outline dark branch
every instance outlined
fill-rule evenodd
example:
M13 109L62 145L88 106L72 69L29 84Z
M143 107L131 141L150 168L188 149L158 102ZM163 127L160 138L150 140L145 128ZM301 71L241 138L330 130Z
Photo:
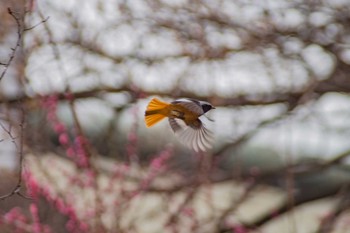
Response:
M18 169L18 176L17 183L15 187L12 191L7 194L0 196L0 201L8 198L14 195L17 195L26 199L30 199L32 198L28 197L20 192L22 187L22 176L23 164L24 156L23 152L24 134L25 113L23 109L22 109L21 114L21 121L19 125L20 133L19 131L20 136L20 140L19 145L16 141L16 138L11 131L11 128L7 129L0 121L0 127L8 134L15 146L17 150L19 159Z
M28 28L26 28L22 31L25 31L23 32L31 30L44 23L48 21L50 17L49 16L47 17L38 23L33 26L32 26Z
M8 8L8 12L12 17L15 21L17 25L17 38L16 43L14 48L11 48L12 51L8 60L5 64L3 62L2 64L6 67L0 75L0 81L1 81L7 72L8 68L11 64L12 63L15 56L15 54L20 45L22 39L23 31L23 26L24 16L21 18L18 17L11 9L12 8Z

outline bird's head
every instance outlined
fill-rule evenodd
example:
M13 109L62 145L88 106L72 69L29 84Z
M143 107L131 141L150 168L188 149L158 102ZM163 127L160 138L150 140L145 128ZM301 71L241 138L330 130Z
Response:
M204 101L200 101L200 104L202 108L204 113L205 113L212 109L215 109L215 107L214 107L209 103Z

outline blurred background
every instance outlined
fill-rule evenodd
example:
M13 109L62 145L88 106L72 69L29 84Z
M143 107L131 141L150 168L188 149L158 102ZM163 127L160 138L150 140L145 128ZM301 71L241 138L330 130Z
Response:
M20 1L0 0L0 47L0 139L1 191L5 196L15 185L20 158L24 158L24 168L40 177L49 169L61 167L55 163L64 162L76 168L73 173L79 179L79 174L89 171L94 173L96 196L114 192L99 189L99 174L108 174L106 179L110 182L125 180L127 175L138 177L137 190L152 172L154 164L161 159L161 175L157 173L142 191L170 194L182 192L190 200L179 207L191 221L191 225L172 218L174 208L160 208L159 213L170 213L170 218L159 226L173 226L179 232L350 232L349 195L350 169L348 165L350 126L350 2L346 0L293 1L163 0ZM205 121L216 136L213 150L204 154L195 154L177 142L166 120L151 128L146 128L143 119L147 102L154 97L169 101L184 97L208 101L217 108L207 114L213 122ZM152 228L133 228L122 222L111 228L103 218L98 229L95 222L87 225L96 227L77 231L62 227L44 214L39 216L40 222L49 226L56 232L163 232ZM213 202L223 206L220 213L202 219L193 204L199 189L203 189ZM13 207L29 208L31 201L15 195L0 202L0 207L4 220ZM59 216L63 224L72 219L51 202L48 212ZM167 188L153 187L150 183L159 176L177 179L167 182ZM220 203L221 195L227 195L242 203L247 200L249 208L230 201ZM43 193L36 202L40 209L50 205L48 198ZM122 178L115 179L116 167L128 167ZM81 165L79 147L88 161L88 166ZM304 220L303 214L294 214L302 208L312 220ZM261 214L256 217L252 206L261 206ZM64 179L65 175L59 168L55 179ZM86 217L79 208L75 208L81 221ZM20 226L8 221L7 231ZM104 212L107 220L117 214ZM220 191L223 184L234 189ZM63 191L59 196L70 205ZM218 209L208 208L207 213L214 213ZM38 163L45 163L40 169L38 173ZM51 183L53 191L59 186ZM31 233L30 227L21 230ZM270 200L272 207L264 206ZM257 196L253 203L250 196ZM203 226L200 221L211 223ZM47 183L36 178L42 185Z

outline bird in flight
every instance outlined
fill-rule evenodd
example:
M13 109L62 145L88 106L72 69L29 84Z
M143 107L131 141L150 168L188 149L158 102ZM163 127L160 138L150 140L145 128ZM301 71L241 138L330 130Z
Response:
M215 108L208 102L185 98L176 100L170 103L164 102L154 97L149 103L145 112L145 122L147 127L151 127L166 117L167 117L170 125L175 134L183 144L187 145L190 148L197 152L200 151L206 151L212 147L213 137L213 133L207 129L199 117L203 115L210 110Z

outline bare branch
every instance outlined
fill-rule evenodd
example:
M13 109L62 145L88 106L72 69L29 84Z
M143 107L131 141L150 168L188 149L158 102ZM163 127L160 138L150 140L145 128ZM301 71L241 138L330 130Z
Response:
M0 201L8 198L14 195L17 195L26 199L30 199L32 198L28 197L20 192L22 187L22 176L23 164L24 156L23 151L24 135L24 131L25 113L23 109L21 109L21 121L19 125L19 129L20 139L19 146L16 141L16 137L12 134L10 126L8 130L3 124L0 123L1 128L8 134L15 146L16 147L19 159L18 169L18 178L17 183L14 189L6 195L0 196Z
M47 17L38 23L33 26L32 26L28 28L26 28L22 31L25 31L23 32L31 30L42 24L47 22L49 20L50 16Z
M12 8L8 8L8 12L12 17L15 21L17 26L17 38L16 43L14 48L11 48L12 51L8 60L5 64L3 62L2 64L6 67L0 75L0 81L1 81L7 72L8 68L11 64L12 63L15 56L15 54L17 50L20 46L22 38L23 32L24 16L21 18L18 17L11 9Z

